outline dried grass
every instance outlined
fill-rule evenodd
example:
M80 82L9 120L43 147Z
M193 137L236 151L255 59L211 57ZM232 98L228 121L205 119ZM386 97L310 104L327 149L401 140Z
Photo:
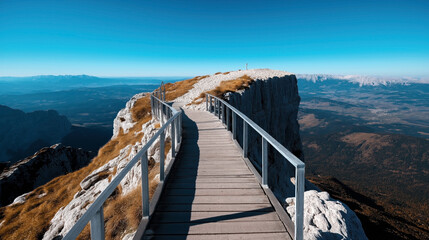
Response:
M191 79L186 80L174 83L169 83L165 84L166 94L166 101L171 101L185 94L191 89L193 88L193 85L202 79L207 77L210 75L206 75L204 76L198 76Z
M225 94L229 92L234 92L248 88L254 81L255 80L246 75L244 75L236 79L224 81L222 81L218 87L209 91L202 93L190 103L187 105L195 104L199 104L203 102L205 97L207 93L220 98L224 99Z

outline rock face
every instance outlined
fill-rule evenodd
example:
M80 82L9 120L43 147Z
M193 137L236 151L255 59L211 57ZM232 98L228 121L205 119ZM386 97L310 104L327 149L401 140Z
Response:
M303 160L302 146L299 131L299 125L297 119L298 110L300 99L298 92L297 81L295 75L288 75L281 77L275 77L264 80L257 80L247 89L243 91L230 94L229 99L230 104L234 106L266 131L296 156ZM269 166L268 170L269 178L269 185L273 187L273 192L282 199L286 199L286 197L293 196L294 192L294 186L290 179L295 175L294 167L275 150L269 147ZM262 137L249 126L249 159L253 160L257 166L261 166L262 142ZM239 143L242 143L243 133L243 123L240 118L237 122L237 138Z
M367 239L360 222L355 213L347 206L339 201L332 199L327 192L320 192L313 190L304 192L304 204L305 208L304 213L304 239L309 240L324 239L331 240L342 239L365 240ZM289 205L287 211L294 220L295 212L295 204L294 202L295 198L289 198L286 200Z
M50 147L43 148L32 156L22 160L5 169L0 175L0 202L1 206L8 205L18 196L24 193L26 193L46 183L56 177L79 169L86 165L90 162L92 155L91 153L83 150L64 146L60 144L57 144ZM17 198L17 202L26 198Z
M41 111L37 111L29 113L25 113L19 110L12 109L8 107L0 105L0 162L14 162L27 156L32 154L43 147L52 145L58 142L70 131L71 125L67 118L64 116L60 116L55 110Z

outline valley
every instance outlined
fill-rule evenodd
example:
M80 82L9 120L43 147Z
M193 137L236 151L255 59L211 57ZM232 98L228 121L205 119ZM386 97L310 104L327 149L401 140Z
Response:
M411 86L401 85L379 86L365 86L344 82L329 81L313 83L305 80L300 82L301 106L299 116L300 128L306 165L306 177L320 188L329 192L334 197L346 203L360 218L369 239L425 239L429 237L428 217L425 213L429 212L429 140L427 134L429 127L429 121L427 112L429 108L427 85ZM379 110L375 111L376 106Z

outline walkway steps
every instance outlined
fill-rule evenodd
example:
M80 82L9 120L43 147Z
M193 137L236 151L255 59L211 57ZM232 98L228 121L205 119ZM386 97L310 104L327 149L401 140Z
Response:
M181 148L167 182L158 205L142 239L234 239L291 239L265 193L241 157L242 153L235 145L226 129L216 117L208 112L185 110L186 115L183 119L183 131Z

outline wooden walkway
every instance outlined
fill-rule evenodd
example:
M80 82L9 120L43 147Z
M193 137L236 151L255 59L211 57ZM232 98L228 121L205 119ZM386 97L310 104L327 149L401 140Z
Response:
M285 227L279 218L268 198L241 156L241 152L234 144L229 133L217 118L209 112L185 110L186 115L183 119L183 138L181 148L157 207L144 235L143 239L265 239L291 239Z

